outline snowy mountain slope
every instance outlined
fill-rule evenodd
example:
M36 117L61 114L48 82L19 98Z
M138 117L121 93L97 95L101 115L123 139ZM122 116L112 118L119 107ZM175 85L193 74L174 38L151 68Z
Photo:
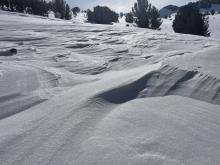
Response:
M211 12L212 10L216 12L216 13L220 12L220 4L211 4L210 8L205 9L207 8L201 8L200 11L203 12Z
M219 41L209 38L155 31L130 27L84 24L77 21L73 22L29 16L24 17L17 14L10 14L3 12L0 16L0 129L0 159L1 165L22 165L26 164L55 165L63 164L68 165L92 165L151 164L180 165L184 164L199 165L218 165L220 161L219 155L220 151L220 78ZM18 53L12 56L3 56L10 48L16 48Z
M169 6L166 6L161 9L160 10L159 12L160 16L164 18L165 17L169 17L173 14L176 13L179 8L178 6L171 5L167 5Z
M220 14L216 14L214 15L209 15L209 29L211 33L211 37L216 39L220 39L220 31L219 33L220 25ZM175 18L174 14L173 16L170 17L172 18L163 19L162 18L163 22L161 26L162 31L166 32L171 33L173 32L173 28L172 27L173 21Z

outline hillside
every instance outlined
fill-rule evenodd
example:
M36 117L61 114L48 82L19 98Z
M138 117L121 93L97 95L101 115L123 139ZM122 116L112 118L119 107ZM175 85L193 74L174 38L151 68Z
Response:
M0 11L0 140L0 165L7 165L149 165L220 165L220 159L220 119L220 41L210 38L148 30L140 28L104 25L84 24L79 20L67 21L29 15L4 12Z
M160 9L159 13L161 17L169 17L173 14L177 12L179 8L178 6L171 5L167 5L169 6L166 6L161 9Z
M196 7L203 13L205 13L215 11L217 13L219 13L220 11L220 1L218 0L202 0L195 2L189 4L194 6ZM161 17L169 17L173 14L174 14L178 11L179 7L174 5L170 5L163 7L159 12Z

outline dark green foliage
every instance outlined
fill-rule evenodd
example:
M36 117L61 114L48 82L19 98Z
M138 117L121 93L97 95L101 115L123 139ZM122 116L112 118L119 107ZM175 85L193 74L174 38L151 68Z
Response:
M2 9L4 9L4 0L1 0L0 3L1 10Z
M94 17L94 12L92 12L89 8L87 11L87 16L88 22L94 22L95 18Z
M7 8L10 11L15 12L13 11L20 12L27 12L31 14L41 15L44 16L48 14L49 8L49 3L48 3L44 0L2 0L3 4L3 6Z
M119 15L121 19L124 15L123 11L122 13L121 11Z
M157 9L155 9L157 8L153 6L150 11L150 15L149 13L150 17L150 28L153 29L159 29L159 27L160 27L162 23L160 17L160 15Z
M2 9L6 8L9 9L9 1L7 0L0 0L0 4L1 8Z
M211 10L211 15L214 15L215 14L215 10Z
M133 9L132 9L134 17L135 17L135 22L137 25L139 27L143 28L158 29L162 23L160 17L158 10L153 6L149 3L148 4L148 0L137 0L137 3L135 3Z
M75 16L78 15L76 14L80 12L80 8L79 7L76 7L72 8L72 11Z
M60 18L63 19L65 18L65 16L66 2L63 0L53 0L52 3L53 4L52 7L53 12L56 13L55 16L60 15Z
M72 19L72 17L69 5L67 4L66 3L65 15L65 19L68 20Z
M15 12L13 11L20 12L26 12L30 14L32 14L44 16L48 16L48 12L51 10L54 11L55 15L60 18L65 19L71 19L71 12L69 7L66 3L65 0L54 0L50 1L46 0L0 0L0 7L3 9L7 8L10 11Z
M180 33L198 35L205 36L209 36L210 34L209 30L208 32L209 25L208 20L204 15L200 14L199 10L193 6L189 5L188 5L180 8L175 17L175 19L173 23L173 28L175 32Z
M128 23L133 23L134 21L134 17L132 12L130 12L126 14L125 22L126 21Z
M109 7L96 6L95 8L94 6L94 11L88 10L87 13L88 18L88 22L100 24L111 24L113 22L118 22L118 19L119 15L115 12L108 8Z
M28 6L30 9L31 14L39 15L43 16L47 16L48 15L49 7L48 3L44 0L28 0Z
M26 10L24 9L28 6L27 2L28 4L27 0L14 0L14 8L15 8L17 12L23 12Z
M14 12L14 0L8 0L9 4L10 11L13 12Z

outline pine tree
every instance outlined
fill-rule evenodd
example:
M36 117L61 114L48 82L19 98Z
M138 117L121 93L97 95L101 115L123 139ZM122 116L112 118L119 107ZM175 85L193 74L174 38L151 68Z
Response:
M128 23L133 23L134 21L133 13L131 12L127 13L126 16L125 21Z
M80 12L80 8L78 7L74 7L73 9L72 7L72 11L74 15L75 16L76 16L78 12L79 13Z
M27 6L26 0L14 0L14 5L16 12L24 12L24 11Z
M134 17L135 17L135 22L138 26L139 27L143 28L158 29L160 26L162 22L161 21L159 13L157 9L149 3L148 4L148 0L137 0L137 3L135 3L133 9L132 9Z
M60 13L57 15L60 15L60 18L63 19L65 18L65 12L66 2L63 0L54 0L52 1L53 5L53 8L52 6L54 13Z
M92 12L89 8L87 11L87 18L88 22L94 23L95 22L94 13L95 12Z
M187 5L180 8L175 17L175 19L173 23L173 28L175 32L180 33L198 35L205 36L209 36L210 34L209 29L208 31L209 25L208 18L201 14L198 9L193 6L189 5Z
M4 4L5 6L4 1L5 0L1 0L0 3L1 10L2 9L4 9Z
M1 0L0 6L1 4L3 9L4 7L9 8L7 9L13 12L15 11L18 12L29 12L27 13L38 15L45 16L47 15L50 8L49 5L51 3L46 2L46 0Z
M122 13L121 11L119 15L121 19L124 15L123 11Z
M68 20L72 19L72 17L69 5L67 4L66 3L65 15L65 19Z
M145 28L149 28L149 10L151 7L151 5L147 3L149 2L146 0L138 0L136 4L135 2L133 9L132 10L135 17L135 21L138 26L138 27Z
M118 22L118 18L119 16L118 14L107 7L103 6L105 7L100 6L96 6L95 8L94 6L94 10L93 12L90 10L87 11L88 21L88 22L100 24L111 24L113 22Z
M211 15L215 15L215 10L211 10Z
M159 12L156 8L156 7L153 6L151 9L150 14L150 28L153 29L158 29L161 25L162 24Z
M13 12L14 12L14 0L8 0L9 4L10 11Z

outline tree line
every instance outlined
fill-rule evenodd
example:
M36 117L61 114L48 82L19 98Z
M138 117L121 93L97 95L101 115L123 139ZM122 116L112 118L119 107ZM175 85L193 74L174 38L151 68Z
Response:
M71 11L69 5L64 1L66 0L54 0L50 1L42 0L1 0L0 2L0 6L3 10L7 10L13 12L23 12L27 13L32 14L43 16L48 16L49 11L53 11L54 12L56 17L58 18L70 20L72 16Z
M137 0L137 1L132 9L132 12L126 14L126 21L129 23L136 23L137 26L141 28L158 29L162 23L159 13L159 12L155 6L152 6L149 2L148 4L148 0ZM94 7L93 11L89 10L87 12L88 18L88 22L102 24L109 24L113 22L118 22L119 14L118 14L107 7L95 6L97 7ZM123 15L121 12L120 14L121 18Z
M69 5L63 0L54 0L50 1L42 0L0 0L0 8L8 10L14 12L24 12L44 16L48 15L49 11L53 11L55 13L55 17L58 18L70 20L72 17L72 12L75 17L79 11L80 13L80 8L76 7L70 9ZM189 4L180 8L177 13L173 22L173 28L175 32L179 33L199 35L206 36L210 36L208 18L200 12L197 6L193 3L189 3ZM155 29L159 29L162 23L158 9L146 0L137 0L129 13L125 14L125 20L129 23L135 23L138 27L143 28ZM119 16L123 18L124 14L122 13L119 14L107 7L103 6L96 6L92 11L87 9L87 16L88 22L100 24L110 24L114 22L118 22ZM217 2L220 0L202 0L201 3L213 2Z

